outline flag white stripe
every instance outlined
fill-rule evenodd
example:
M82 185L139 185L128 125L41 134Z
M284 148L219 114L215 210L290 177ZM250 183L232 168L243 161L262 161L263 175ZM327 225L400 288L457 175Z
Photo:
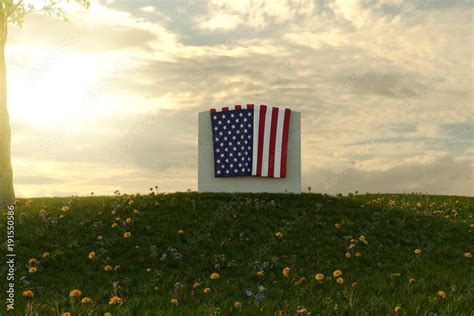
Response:
M228 106L228 111L235 110L236 110L235 104L234 106ZM215 108L215 112L222 112L222 108ZM244 105L246 106L241 106L241 109L248 109L249 107L249 105Z
M274 166L274 177L276 178L280 178L281 164L281 151L282 147L283 129L284 122L285 110L284 108L279 108L276 135L275 153Z
M266 111L266 115L265 120L263 144L262 165L262 169L261 176L263 177L267 177L268 175L269 157L270 137L271 131L272 111L272 107L268 106L267 105Z
M256 175L257 169L258 149L258 139L260 115L260 106L255 105L254 109L253 126L253 145L252 170L252 175Z

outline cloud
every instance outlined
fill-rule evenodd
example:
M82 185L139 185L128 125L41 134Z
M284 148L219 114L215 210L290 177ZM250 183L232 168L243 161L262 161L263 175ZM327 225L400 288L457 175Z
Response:
M15 26L11 27L8 44L9 50L19 47L28 49L26 53L32 53L28 50L38 51L54 49L67 42L65 49L82 54L109 53L120 51L131 52L140 57L140 52L157 54L166 51L172 51L177 44L177 35L163 27L160 23L138 18L127 12L111 9L93 0L90 10L76 9L71 11L69 15L69 22L47 17L39 13L28 16L22 29Z
M34 16L23 30L12 31L8 57L10 64L10 101L14 134L13 148L18 187L22 195L86 193L90 191L111 193L114 187L131 192L143 190L159 181L165 190L196 189L197 112L213 107L231 104L260 103L289 106L302 113L303 183L323 192L374 191L400 192L407 191L428 191L432 193L473 194L466 187L470 182L466 175L472 175L472 143L463 131L472 125L472 88L470 83L472 58L472 36L467 12L463 5L420 9L418 4L390 1L374 2L370 6L363 2L332 1L325 5L309 1L282 1L275 10L270 1L247 1L235 2L211 1L188 19L196 33L190 33L180 24L161 25L160 5L146 18L139 18L131 13L103 6L90 13L76 13L68 24ZM41 84L54 68L62 69L65 83L81 76L88 79L74 109L48 106L52 100L62 106L73 102L58 97L64 91L78 93L80 85L35 95L33 89L27 90L43 108L33 108L21 98L23 85L32 77ZM77 34L77 39L49 61L48 52L58 47L69 34ZM48 123L32 118L43 110L52 110ZM185 42L191 35L200 40L199 45ZM45 180L43 186L28 176ZM325 185L335 177L337 181L331 186ZM142 4L133 9L141 13Z
M151 6L145 6L141 8L140 9L140 10L147 13L154 12L156 10L155 7Z
M258 0L230 1L212 0L208 2L208 11L207 16L195 18L199 27L205 29L212 31L219 30L231 30L240 27L259 30L269 26L271 24L276 23L276 24L288 21L298 16L307 16L313 13L315 6L314 1L302 0L292 0L278 1Z
M403 193L420 192L432 194L453 195L461 195L470 196L474 195L474 180L472 176L472 160L468 159L457 159L451 155L447 155L440 157L435 157L426 163L407 163L382 171L367 171L354 167L343 168L335 171L326 169L318 168L307 170L307 176L304 180L304 183L312 187L312 191L316 192L339 193L344 193L358 191L361 193L369 192L376 193Z

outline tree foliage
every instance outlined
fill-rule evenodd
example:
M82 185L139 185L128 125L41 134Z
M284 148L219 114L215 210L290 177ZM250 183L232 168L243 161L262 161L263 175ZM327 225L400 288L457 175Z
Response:
M23 0L1 0L2 10L4 17L6 17L6 23L11 23L20 27L23 25L25 16L35 12L40 12L49 17L63 19L64 21L68 21L66 12L63 5L65 3L75 2L87 8L90 6L90 0L77 0L73 1L67 0L61 0L29 1Z

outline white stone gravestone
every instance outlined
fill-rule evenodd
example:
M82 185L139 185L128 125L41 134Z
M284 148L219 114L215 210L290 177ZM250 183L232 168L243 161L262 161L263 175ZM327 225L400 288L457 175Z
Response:
M210 111L198 113L198 192L246 192L297 193L301 193L301 129L300 112L291 111L288 141L287 170L287 178L249 177L221 177L215 178L214 173L213 149Z

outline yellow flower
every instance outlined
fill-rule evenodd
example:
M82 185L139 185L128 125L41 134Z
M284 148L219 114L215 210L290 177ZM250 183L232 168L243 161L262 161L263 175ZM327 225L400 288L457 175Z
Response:
M71 313L69 312L63 312L62 316L71 316Z
M121 298L117 296L112 296L109 301L109 305L114 305L123 303L122 302L122 298Z
M130 238L132 234L130 233L132 232L125 232L123 235L124 238Z
M289 267L285 267L282 272L285 277L288 277L291 269Z
M130 218L126 218L125 222L126 220L126 223L130 224L132 221L132 219Z
M399 313L401 311L401 307L400 306L396 306L394 309L395 314L396 313Z
M107 265L106 266L105 265L103 269L105 270L103 271L111 271L113 269L111 265Z
M302 277L293 284L296 286L300 285L305 281L305 277Z
M29 273L33 273L37 272L37 268L36 267L33 267L29 268L28 272L29 270Z
M316 281L323 281L325 277L324 276L322 273L317 273L314 278L315 278Z
M118 226L118 224L116 223L114 223L110 226L113 228L119 227Z
M62 213L59 217L59 218L63 218L64 216Z
M103 240L103 236L100 235L96 238L99 240Z
M50 256L50 253L48 252L44 252L42 256L42 258L46 258Z
M131 205L135 202L132 200L131 200L127 203L130 205Z
M109 312L106 312L102 315L105 316L111 316L113 315Z
M414 253L418 255L422 253L422 250L418 248L414 250Z
M437 296L441 298L446 298L446 293L444 291L440 290L438 291L437 292Z
M117 265L114 267L114 271L116 271L120 269L120 265Z
M92 299L88 297L84 297L83 299L82 297L81 303L86 304L93 302L92 301Z
M81 291L77 289L74 289L70 291L69 296L72 297L78 297L82 295L82 292Z
M22 295L25 297L30 298L34 297L34 292L31 290L27 290L23 291Z
M342 277L338 277L336 281L338 284L343 284L344 283L344 279Z
M352 256L352 254L348 252L346 252L345 255L346 258L351 258Z
M264 276L264 271L259 271L255 274L258 276Z
M356 257L360 257L363 255L361 253L357 251L355 254Z
M359 241L360 241L365 244L366 244L367 246L368 242L365 236L364 235L360 235L362 236L359 236Z
M207 294L211 292L211 288L207 287L203 289L203 293Z
M172 298L170 301L170 303L174 305L178 305L178 300L176 298Z
M96 257L96 253L93 251L91 252L90 252L88 256L90 260L91 259L94 259Z
M469 227L474 229L474 223L473 223L469 225Z
M211 274L210 277L211 279L216 280L214 279L219 279L220 277L221 276L217 273L215 272Z
M239 301L235 301L233 304L234 308L240 309L242 306L242 305Z
M357 282L353 282L351 286L353 289L357 288L358 287L358 283Z
M37 261L38 260L34 258L30 258L32 259L29 259L28 264L30 265L34 265Z
M342 274L343 274L341 270L336 270L333 272L333 276L337 278L338 277L342 276Z
M63 206L61 209L61 211L65 212L69 211L70 208L67 206Z
M472 254L469 252L465 252L464 255L464 257L468 258L472 258Z
M114 210L112 211L111 212L112 215L116 215L117 212Z
M352 243L349 245L349 249L355 248L356 246L357 245Z
M139 211L138 209L134 209L133 211L136 215L137 213L138 215Z
M355 244L357 241L355 239L351 239L350 242L350 244Z
M408 283L410 284L410 285L415 283L416 281L416 279L412 278L410 278Z
M184 234L184 230L180 229L176 232L180 235L183 235Z
M284 237L283 236L283 233L279 231L278 230L275 234L275 237L280 238Z
M337 230L338 228L338 230L342 228L342 225L338 223L337 223L334 225Z
M115 221L120 222L121 221L120 217L117 217L116 216Z
M146 272L150 272L151 270L151 268L147 268L146 271Z

